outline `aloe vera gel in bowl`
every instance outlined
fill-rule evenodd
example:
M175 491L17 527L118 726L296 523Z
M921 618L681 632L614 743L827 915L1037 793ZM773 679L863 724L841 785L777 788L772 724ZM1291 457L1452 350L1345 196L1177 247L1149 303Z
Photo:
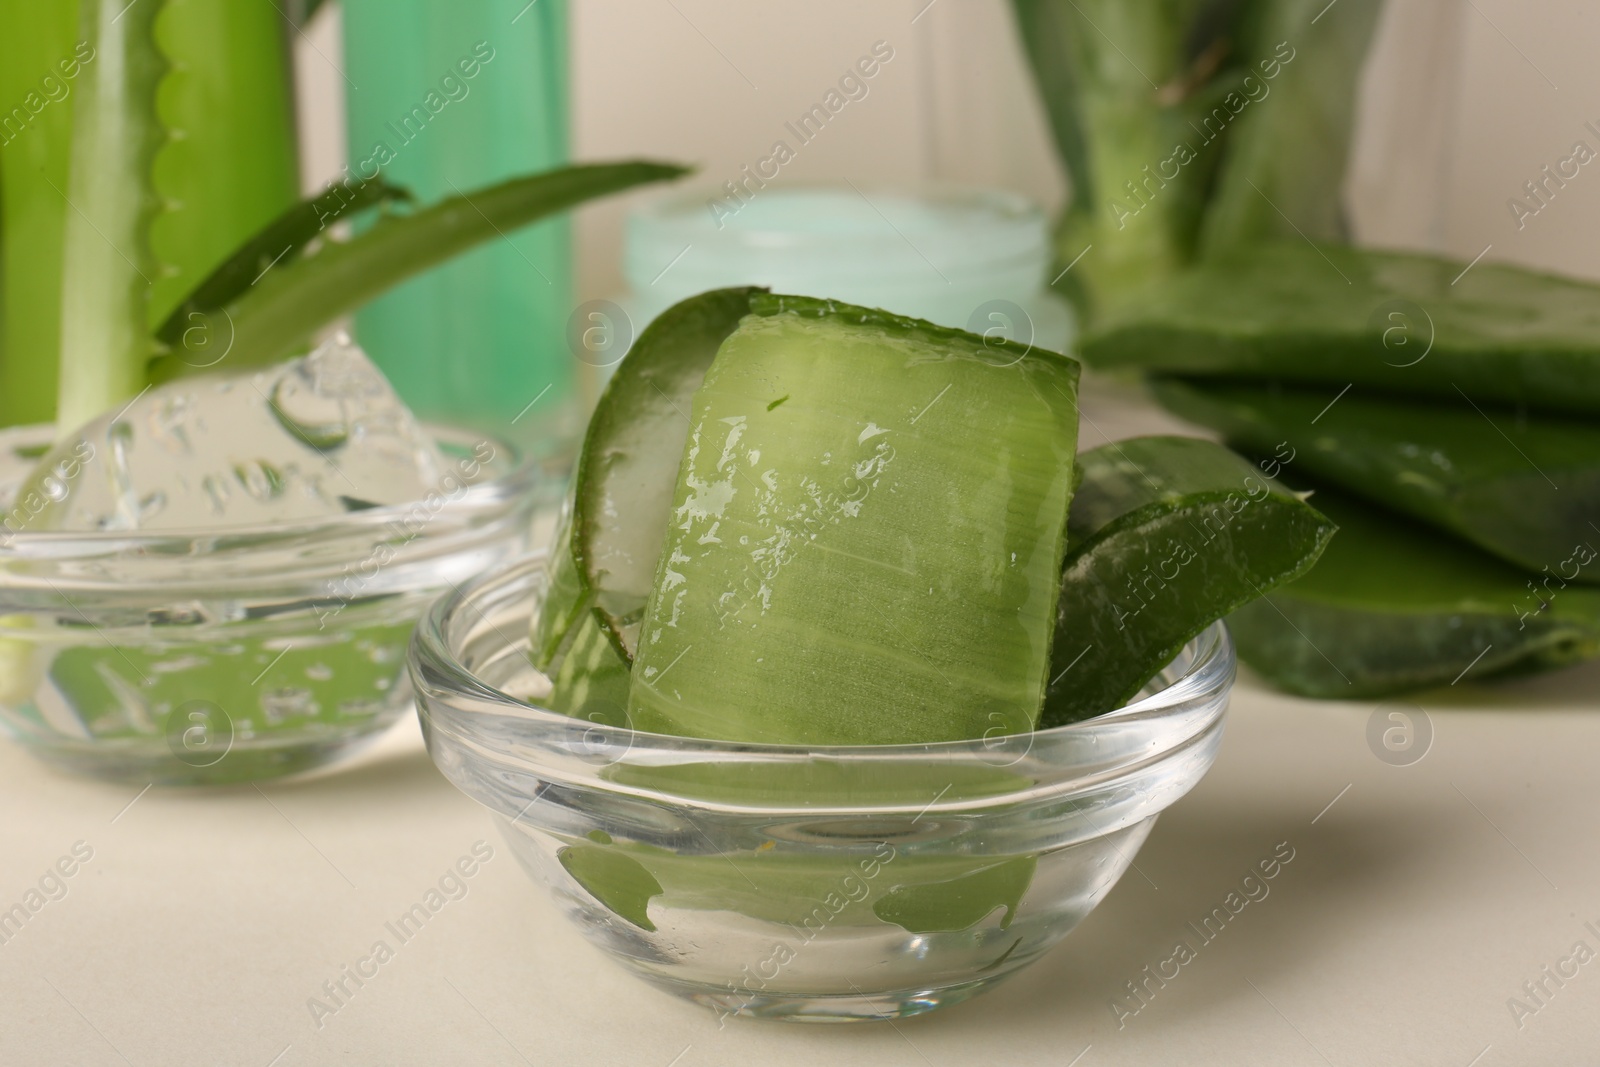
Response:
M81 773L148 784L218 783L276 776L319 766L374 738L410 708L403 650L416 619L431 598L485 566L526 549L531 513L541 503L536 470L502 441L421 426L359 349L337 339L306 357L260 370L199 376L157 386L52 443L52 427L7 432L0 470L0 728L47 761Z

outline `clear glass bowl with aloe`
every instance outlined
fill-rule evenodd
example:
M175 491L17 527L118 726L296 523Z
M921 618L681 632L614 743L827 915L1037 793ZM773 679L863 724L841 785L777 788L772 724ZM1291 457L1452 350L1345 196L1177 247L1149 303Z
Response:
M1244 459L1206 440L1150 436L1077 453L1077 363L1054 353L839 302L737 288L701 293L667 310L643 332L606 387L582 447L565 517L549 553L488 576L436 606L413 639L412 669L429 750L446 775L496 813L514 850L597 944L651 982L731 1015L824 1020L895 1018L961 1000L1039 957L1094 906L1122 873L1159 812L1194 785L1214 757L1233 674L1233 650L1217 618L1311 568L1335 530L1319 512Z

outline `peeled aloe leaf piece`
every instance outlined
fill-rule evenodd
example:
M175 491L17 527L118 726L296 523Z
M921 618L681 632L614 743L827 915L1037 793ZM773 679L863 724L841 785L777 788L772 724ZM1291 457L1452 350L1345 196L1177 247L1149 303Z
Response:
M1355 387L1343 393L1230 382L1157 382L1156 397L1174 413L1221 432L1231 443L1248 451L1294 457L1288 467L1458 535L1508 561L1536 572L1551 573L1585 541L1600 541L1600 423L1537 413L1513 413L1460 402L1450 405L1383 397ZM1600 584L1599 565L1579 569L1566 579Z
M1146 290L1101 321L1082 343L1083 358L1094 367L1126 367L1181 376L1261 378L1342 388L1346 385L1460 401L1463 392L1477 403L1521 404L1593 415L1600 412L1600 286L1495 263L1468 263L1411 254L1385 253L1294 241L1246 248L1219 257Z
M688 432L691 401L721 343L748 311L751 288L732 288L701 293L667 309L645 328L614 372L593 412L577 463L569 509L549 561L550 590L533 627L534 663L542 670L557 670L570 631L586 611L595 610L625 663L631 663L641 617L653 583L671 509L677 471Z
M606 726L627 727L626 709L629 685L629 664L614 647L605 629L592 612L584 612L579 618L569 647L562 659L560 668L553 680L553 692L544 705L551 710Z
M1103 446L1080 455L1082 477L1069 518L1069 541L1052 654L1052 673L1040 725L1047 728L1085 719L1117 708L1137 693L1191 639L1218 618L1311 569L1335 532L1334 524L1298 496L1272 483L1257 466L1219 445L1195 437L1140 437Z
M629 712L635 728L680 735L774 743L861 744L949 740L1030 730L1041 706L1060 579L1075 444L1077 363L1054 354L985 344L984 338L872 310L815 299L756 295L751 313L722 345L695 398L669 525L634 661Z
M1600 656L1600 591L1551 575L1531 575L1454 538L1323 487L1312 498L1339 526L1339 533L1314 569L1302 578L1234 613L1228 620L1242 660L1272 684L1298 695L1331 699L1374 698L1504 673L1548 669ZM1595 563L1600 538L1597 534L1562 568L1565 573Z
M694 396L721 344L748 312L753 289L733 288L703 293L671 307L646 328L607 387L589 424L577 475L572 550L584 583L594 592L595 609L614 636L620 650L630 657L637 645L638 627L651 592L672 509L678 468L690 430L690 412Z

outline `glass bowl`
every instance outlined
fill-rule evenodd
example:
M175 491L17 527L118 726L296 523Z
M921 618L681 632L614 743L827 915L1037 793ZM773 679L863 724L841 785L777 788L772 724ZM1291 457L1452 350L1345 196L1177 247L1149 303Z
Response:
M1039 958L1097 905L1129 865L1160 812L1195 785L1214 760L1236 663L1226 629L1216 623L1187 646L1140 700L1097 719L1035 733L920 745L814 748L717 742L632 731L540 709L551 683L529 664L528 625L545 592L542 557L531 557L489 573L436 604L417 627L409 657L424 735L433 760L455 786L490 809L515 855L593 944L652 984L728 1015L808 1020L898 1018L963 1000Z
M44 760L76 773L139 784L209 784L272 777L322 766L374 738L409 709L412 694L404 676L406 641L428 604L462 580L527 551L534 509L553 500L560 485L506 443L432 427L451 465L436 491L413 505L368 508L332 520L190 532L36 532L27 530L28 502L17 498L19 485L54 436L52 427L23 427L0 432L0 597L0 728Z

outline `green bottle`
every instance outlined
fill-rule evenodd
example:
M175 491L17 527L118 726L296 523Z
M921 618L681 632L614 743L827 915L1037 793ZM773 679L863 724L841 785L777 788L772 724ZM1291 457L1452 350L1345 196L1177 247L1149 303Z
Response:
M566 0L343 0L349 163L352 178L382 176L411 190L422 203L567 162ZM390 292L357 315L356 328L361 343L420 417L529 441L559 442L574 432L577 416L575 363L565 344L566 321L572 309L570 229L558 218L516 231Z

